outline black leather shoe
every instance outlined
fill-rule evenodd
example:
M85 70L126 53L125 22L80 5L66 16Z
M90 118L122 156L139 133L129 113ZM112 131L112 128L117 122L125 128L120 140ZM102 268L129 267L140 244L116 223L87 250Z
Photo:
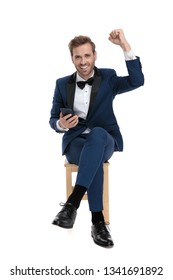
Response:
M59 204L64 207L62 209L59 213L58 213L52 223L53 224L67 229L72 228L75 221L76 215L77 215L77 211L75 207L70 203Z
M93 225L92 226L91 234L93 239L96 244L104 247L113 247L114 245L113 241L109 232L106 226L104 221L101 221Z

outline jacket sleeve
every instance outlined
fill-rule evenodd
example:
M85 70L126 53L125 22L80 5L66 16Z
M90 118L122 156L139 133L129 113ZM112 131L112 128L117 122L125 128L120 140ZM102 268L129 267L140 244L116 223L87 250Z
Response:
M126 63L128 74L127 76L117 76L115 72L114 76L113 74L110 80L110 84L113 89L114 95L119 94L133 90L137 88L138 88L144 84L144 76L142 70L142 66L139 57L136 58L138 59L126 61Z
M66 131L60 130L59 130L56 124L59 119L60 115L60 108L63 107L64 107L64 103L62 98L61 93L59 89L58 83L58 79L56 82L56 85L53 98L52 107L51 109L49 123L52 129L53 129L57 132L59 133L63 133Z

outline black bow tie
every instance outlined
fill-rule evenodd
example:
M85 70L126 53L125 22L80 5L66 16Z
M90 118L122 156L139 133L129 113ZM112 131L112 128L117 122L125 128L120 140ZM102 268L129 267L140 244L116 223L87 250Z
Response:
M83 89L84 88L86 84L92 85L94 80L94 78L92 77L87 80L85 81L78 81L77 84L80 89Z

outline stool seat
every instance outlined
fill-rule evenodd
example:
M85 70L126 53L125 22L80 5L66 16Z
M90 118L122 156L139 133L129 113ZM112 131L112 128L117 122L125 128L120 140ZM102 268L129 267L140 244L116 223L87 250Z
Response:
M108 224L110 223L109 218L109 183L108 172L108 168L110 164L107 160L103 165L104 176L103 183L103 214L105 219L105 223ZM66 196L68 200L68 198L72 192L74 187L72 183L72 173L76 172L77 174L78 170L78 165L72 164L67 161L66 160L64 165L66 169ZM83 200L87 200L88 198L86 193L83 198Z

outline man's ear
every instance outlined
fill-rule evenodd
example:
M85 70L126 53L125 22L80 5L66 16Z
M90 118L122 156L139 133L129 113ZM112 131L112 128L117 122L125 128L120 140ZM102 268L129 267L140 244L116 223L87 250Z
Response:
M97 59L97 52L96 51L94 52L95 62Z
M73 56L71 54L71 59L73 64L74 64L73 60Z

